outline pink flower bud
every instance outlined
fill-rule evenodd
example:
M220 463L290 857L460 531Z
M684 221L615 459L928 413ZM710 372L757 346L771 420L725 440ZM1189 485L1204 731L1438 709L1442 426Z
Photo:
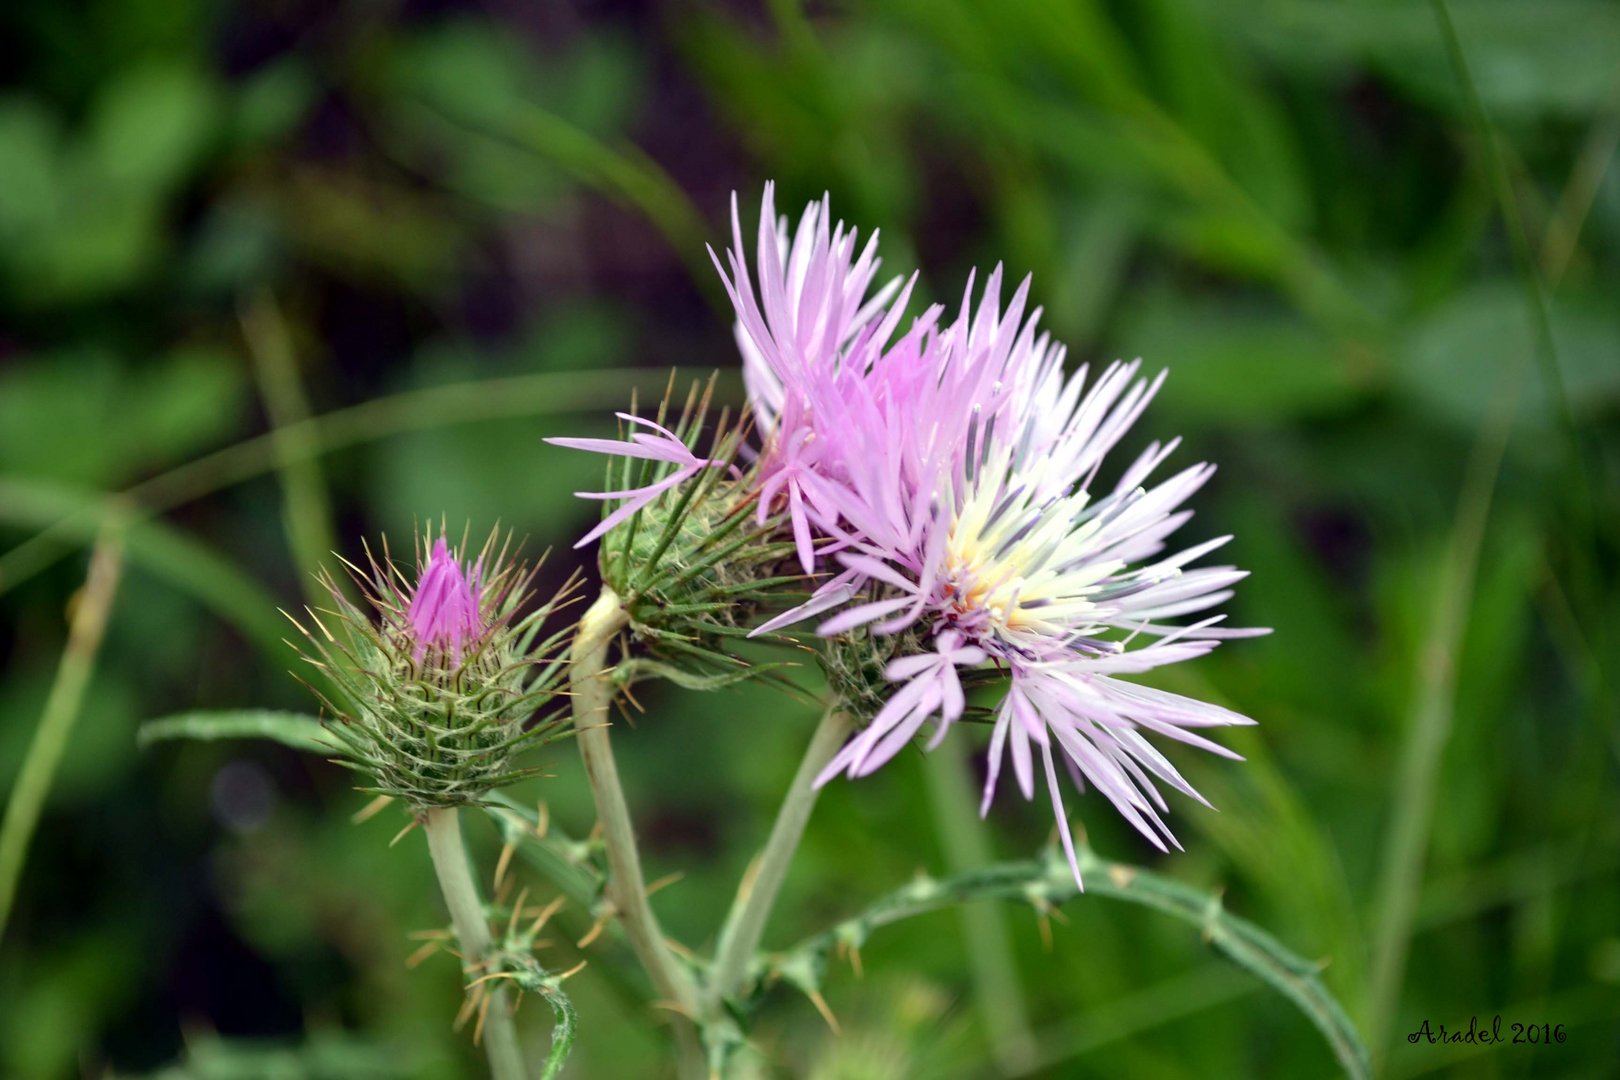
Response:
M465 646L479 636L484 628L481 612L482 566L472 568L470 576L441 536L435 543L410 600L406 617L415 639L414 660L421 662L430 649L448 654L456 665L460 664Z

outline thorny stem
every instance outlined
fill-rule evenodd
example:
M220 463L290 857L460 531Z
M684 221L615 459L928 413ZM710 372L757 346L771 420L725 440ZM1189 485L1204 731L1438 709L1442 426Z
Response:
M463 847L457 810L453 808L434 808L425 812L424 823L430 851L439 882L464 959L464 973L474 978L491 952L492 940L482 904ZM509 996L497 979L488 991L490 998L484 1023L483 1040L493 1080L527 1080Z
M1318 975L1323 965L1302 959L1254 924L1225 912L1218 893L1208 894L1142 868L1106 861L1081 844L1076 852L1087 896L1105 896L1151 908L1199 929L1205 941L1224 957L1255 975L1287 998L1310 1019L1328 1043L1345 1074L1353 1080L1368 1080L1373 1075L1366 1044ZM915 916L979 900L1000 899L1030 904L1042 915L1080 896L1066 858L1055 850L1047 850L1041 859L997 864L943 878L920 877L874 902L860 913L770 958L770 974L804 991L818 993L829 955L836 950L858 950L876 929Z
M691 1020L698 1012L698 990L690 974L681 967L666 943L649 902L634 833L610 741L608 711L613 693L606 673L608 645L628 621L617 594L606 585L580 621L571 651L570 687L577 740L595 803L609 869L607 892L630 943L666 1005ZM683 1073L702 1077L704 1073L693 1029L683 1022L677 1022L676 1031Z
M710 1014L722 1008L723 999L736 993L744 984L778 894L819 794L813 781L837 753L852 725L848 714L835 702L823 715L788 790L762 852L741 883L721 933L705 1005Z

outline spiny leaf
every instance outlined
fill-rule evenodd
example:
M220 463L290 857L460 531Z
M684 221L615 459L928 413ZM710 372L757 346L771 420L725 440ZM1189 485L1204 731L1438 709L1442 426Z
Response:
M155 742L179 739L214 741L234 739L265 739L305 752L327 754L339 752L341 748L316 717L299 713L265 710L227 710L190 712L148 721L141 726L137 734L137 745L143 749Z

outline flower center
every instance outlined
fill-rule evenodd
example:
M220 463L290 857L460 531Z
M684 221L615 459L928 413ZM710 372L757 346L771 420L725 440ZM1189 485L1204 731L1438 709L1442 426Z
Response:
M1087 558L1094 529L1073 524L1089 500L1084 492L1057 498L1037 498L1032 487L1015 476L1004 484L973 483L953 519L947 543L940 601L947 620L969 632L990 633L1016 646L1037 635L1070 635L1076 627L1088 626L1100 608L1093 598L1105 577L1117 569L1118 563Z

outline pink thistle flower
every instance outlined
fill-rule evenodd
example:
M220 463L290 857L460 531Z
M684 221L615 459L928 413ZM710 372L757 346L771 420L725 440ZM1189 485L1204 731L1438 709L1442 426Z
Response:
M1203 802L1144 732L1235 757L1193 729L1253 721L1219 707L1133 684L1118 677L1205 654L1223 639L1267 632L1220 628L1218 615L1182 627L1167 621L1217 607L1244 573L1231 567L1182 568L1227 541L1226 536L1166 556L1167 537L1192 515L1180 507L1214 472L1208 465L1195 465L1150 488L1142 485L1177 445L1151 444L1100 498L1092 488L1103 459L1145 409L1162 382L1137 379L1140 362L1112 365L1088 386L1086 369L1065 377L1062 348L1036 332L1038 310L1023 318L1027 280L1003 311L996 271L976 311L966 299L957 321L927 344L933 376L904 396L902 408L867 408L851 436L853 466L831 500L839 517L834 529L852 548L837 557L846 570L773 626L842 606L818 631L832 637L863 626L880 635L920 635L933 649L891 660L885 674L899 688L818 778L867 776L900 751L931 719L936 724L930 749L962 715L961 673L990 663L1011 674L991 737L989 777L981 810L987 813L1005 757L1010 756L1020 792L1033 799L1036 750L1066 852L1079 880L1056 762L1082 787L1095 786L1131 824L1162 849L1176 842L1161 817L1168 809L1159 782Z
M460 665L465 647L479 637L485 629L482 611L482 566L465 568L441 535L435 542L413 592L405 616L414 642L413 659L419 664L431 649L451 656L455 665Z

